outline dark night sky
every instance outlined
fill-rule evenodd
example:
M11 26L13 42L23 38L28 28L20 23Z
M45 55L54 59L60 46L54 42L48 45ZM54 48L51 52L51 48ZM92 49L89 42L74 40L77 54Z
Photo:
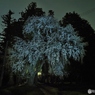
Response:
M88 21L95 30L95 0L0 0L0 16L7 13L9 9L10 9L15 12L15 15L12 15L16 18L20 17L19 16L19 12L20 12L25 9L28 5L28 4L32 2L36 2L38 7L42 8L47 14L48 10L52 9L55 13L55 17L59 20L68 12L72 12L74 11L82 15L81 16L81 17L87 20L88 20ZM1 24L2 19L0 17L0 24ZM0 31L2 31L1 27L3 26L0 25Z

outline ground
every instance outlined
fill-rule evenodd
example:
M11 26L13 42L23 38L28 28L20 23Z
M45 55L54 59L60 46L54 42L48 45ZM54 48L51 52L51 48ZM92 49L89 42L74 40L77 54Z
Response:
M37 86L29 86L25 85L21 86L15 86L7 88L1 89L0 91L0 95L88 95L87 90L83 91L83 89L81 90L69 90L62 88L63 89L59 89L60 87L55 86L57 87L55 87L44 84L40 84ZM95 95L95 94L91 94L91 95Z

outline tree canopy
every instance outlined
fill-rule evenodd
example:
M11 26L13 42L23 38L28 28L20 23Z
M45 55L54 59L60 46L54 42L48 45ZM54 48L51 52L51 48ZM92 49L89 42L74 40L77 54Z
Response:
M67 25L65 28L61 27L60 26L58 22L54 17L50 16L43 16L39 17L37 16L33 16L28 18L23 27L23 34L25 39L22 39L18 37L15 37L15 41L14 46L8 49L9 57L9 61L11 65L13 73L14 72L20 72L21 75L26 77L28 78L32 76L32 83L33 81L33 76L41 69L43 64L45 64L45 62L43 61L47 60L49 65L49 73L53 74L57 76L62 76L66 73L64 70L65 64L69 63L69 58L73 58L75 60L82 60L85 54L85 50L84 48L86 44L82 42L82 38L78 36L77 31L75 34L74 30L71 25Z

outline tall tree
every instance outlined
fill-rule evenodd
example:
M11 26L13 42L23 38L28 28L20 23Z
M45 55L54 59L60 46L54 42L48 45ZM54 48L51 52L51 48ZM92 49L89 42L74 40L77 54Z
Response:
M58 22L54 17L50 16L40 16L42 17L35 16L37 17L33 16L28 18L23 27L23 34L25 39L24 40L18 37L15 38L15 43L12 48L9 48L8 54L10 55L9 57L9 61L11 65L13 72L17 73L18 72L20 73L22 77L26 77L27 80L28 78L28 83L31 84L35 83L34 82L34 78L36 74L42 67L45 62L43 61L47 61L49 65L49 73L62 77L65 73L64 69L65 65L65 64L69 63L69 58L71 58L71 57L75 60L82 60L83 56L84 58L85 52L84 47L86 44L82 42L82 40L78 35L77 37L77 33L75 33L73 28L69 24L68 26L64 28L60 27L59 23Z
M84 79L85 79L84 81L90 82L95 80L95 73L94 75L95 69L94 70L95 64L95 32L93 28L91 26L88 21L80 17L80 15L74 12L73 13L69 12L71 13L66 13L66 14L62 19L61 21L60 19L60 25L64 27L69 24L71 24L73 26L74 30L78 32L79 36L80 36L84 38L84 42L88 42L88 46L86 46L86 52L87 50L86 55L84 59L83 62L84 63L80 69L80 70L84 69L83 70L81 74L83 78Z
M0 36L3 36L3 40L0 44L2 48L2 52L3 60L1 73L0 82L0 88L2 86L2 82L4 73L4 68L6 64L6 58L7 54L6 56L7 52L8 44L10 45L12 40L11 29L11 22L12 24L14 20L11 16L13 15L11 14L14 14L10 9L9 12L5 15L2 16L3 21L2 22L4 27L3 34Z
M45 14L45 12L43 12L42 8L37 8L37 6L36 2L31 2L27 7L27 9L26 7L24 12L22 12L24 11L20 12L21 16L20 20L23 20L25 22L28 18L30 16L41 16Z

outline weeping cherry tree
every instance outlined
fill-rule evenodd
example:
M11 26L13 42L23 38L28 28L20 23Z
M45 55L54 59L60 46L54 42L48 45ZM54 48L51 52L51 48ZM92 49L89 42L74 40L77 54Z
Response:
M13 72L21 74L21 77L26 77L26 80L27 78L29 84L33 84L35 76L40 69L42 68L43 64L45 64L45 61L47 61L49 65L49 73L61 77L66 74L66 71L64 69L65 65L69 63L69 59L72 58L75 60L80 61L82 61L85 54L85 49L83 48L87 45L86 44L85 42L84 44L82 38L78 36L77 32L74 32L74 30L72 26L70 25L68 25L65 27L64 28L60 26L58 22L54 17L50 16L44 16L38 17L33 16L28 18L23 27L23 31L24 39L17 37L15 37L15 42L13 46L8 49L9 58L8 58Z

